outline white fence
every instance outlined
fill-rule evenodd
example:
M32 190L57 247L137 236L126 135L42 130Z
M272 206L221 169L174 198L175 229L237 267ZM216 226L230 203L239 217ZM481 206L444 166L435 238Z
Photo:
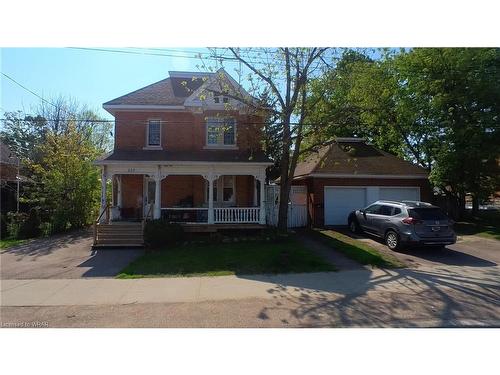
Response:
M250 207L233 207L229 208L214 208L214 223L259 223L260 215L260 208Z
M299 227L303 227L307 225L307 186L292 186L291 188L288 207L288 228ZM278 221L279 201L279 186L274 185L266 186L266 220L268 225L276 226Z

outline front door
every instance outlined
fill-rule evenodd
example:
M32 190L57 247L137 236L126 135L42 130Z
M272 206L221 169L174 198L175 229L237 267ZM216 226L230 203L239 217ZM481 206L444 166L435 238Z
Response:
M154 179L147 177L146 176L144 180L143 199L143 214L144 216L148 215L151 217L153 214L153 207L151 207L155 202L155 188L156 188Z

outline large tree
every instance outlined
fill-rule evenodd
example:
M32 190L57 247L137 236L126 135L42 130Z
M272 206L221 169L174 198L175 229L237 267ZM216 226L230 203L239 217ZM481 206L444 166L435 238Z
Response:
M419 164L429 170L432 183L457 204L459 211L453 213L458 217L463 213L465 194L469 193L478 198L485 198L498 186L498 163L500 86L499 49L434 49L430 48L395 51L383 51L380 58L370 59L366 55L351 51L346 53L333 69L313 83L313 93L310 100L321 98L308 118L308 122L325 124L321 132L312 132L306 143L312 144L336 136L364 136L379 147Z
M229 64L239 64L239 68L235 69L240 79L245 79L244 85L253 97L262 100L254 100L238 92L223 89L212 94L223 94L231 96L249 105L257 110L262 109L262 103L266 103L266 144L272 152L270 156L274 159L279 178L280 188L280 197L278 219L278 231L287 232L287 221L289 194L295 169L299 156L304 135L304 122L311 105L307 100L312 79L318 76L326 65L325 60L329 54L329 49L325 48L229 48L224 50L212 49L213 56L222 67Z

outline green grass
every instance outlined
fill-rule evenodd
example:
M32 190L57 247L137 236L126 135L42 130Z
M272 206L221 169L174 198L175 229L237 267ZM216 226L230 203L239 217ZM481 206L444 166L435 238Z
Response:
M1 240L0 241L0 250L4 250L11 247L23 244L24 243L28 241L24 239L23 240L15 239L3 239Z
M471 215L467 218L454 224L454 229L458 235L475 235L496 240L500 240L500 211L481 211L475 216Z
M310 231L312 235L337 250L341 252L350 258L362 264L388 268L398 268L405 267L405 264L401 262L395 257L389 254L385 254L370 246L358 240L357 240L333 230L325 230L317 229Z
M268 241L208 244L193 244L155 251L144 255L131 263L121 271L117 278L169 277L190 276L214 276L240 274L265 274L309 272L334 271L334 266L312 253L294 239L290 238L277 241Z

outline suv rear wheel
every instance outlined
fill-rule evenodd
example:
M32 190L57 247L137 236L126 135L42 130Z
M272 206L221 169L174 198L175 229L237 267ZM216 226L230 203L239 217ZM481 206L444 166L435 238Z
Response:
M392 250L396 250L399 249L400 245L400 241L399 236L395 231L391 230L390 230L386 233L385 238L386 245Z

